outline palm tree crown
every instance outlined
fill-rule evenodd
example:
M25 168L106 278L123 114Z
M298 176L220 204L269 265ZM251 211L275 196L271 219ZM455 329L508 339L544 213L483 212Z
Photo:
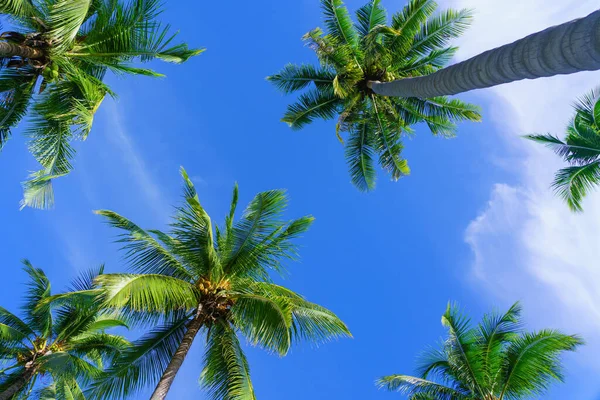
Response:
M430 0L411 0L403 10L393 15L391 25L387 25L387 15L379 0L372 0L356 12L357 20L354 24L341 0L321 0L327 33L318 28L307 33L303 38L315 52L320 62L320 66L287 64L279 73L266 78L285 94L311 87L300 96L297 103L290 105L283 118L293 129L299 129L316 119L330 119L338 116L336 131L339 140L345 143L345 153L352 181L362 191L374 189L376 176L373 159L377 156L380 165L396 180L409 173L409 167L402 155L402 136L411 132L410 126L423 121L434 135L451 136L455 133L455 122L463 120L480 121L479 108L455 99L436 97L426 99L410 98L389 98L378 96L366 85L370 81L391 81L402 78L423 76L436 71L448 63L458 48L449 45L449 41L463 33L470 23L471 13L467 10L448 10L435 15L436 3ZM343 140L340 132L347 132L347 138Z
M473 328L469 320L460 314L456 306L449 305L442 319L442 323L448 330L448 337L439 349L432 349L424 354L420 369L419 377L403 375L394 375L383 377L378 381L378 385L392 391L399 391L408 395L410 400L499 400L508 399L515 400L537 398L544 393L552 382L562 381L560 354L566 351L573 351L584 342L576 335L566 335L554 330L543 330L531 333L522 331L520 304L516 303L504 314L495 313L484 316L483 321Z
M85 302L81 297L77 303L69 301L51 304L50 283L42 270L34 267L28 261L24 261L25 269L30 279L25 303L22 309L24 320L0 306L0 366L3 368L0 375L0 399L26 399L35 394L53 395L52 399L82 399L83 391L88 384L99 376L104 364L110 361L123 350L129 346L129 342L120 336L106 333L107 328L126 326L122 320L102 311L89 296ZM88 290L92 288L92 282L103 270L84 274L72 284L71 290ZM36 383L45 387L35 391Z
M557 172L553 185L558 194L564 199L572 211L582 211L582 200L591 189L600 184L600 88L597 88L581 98L575 105L576 114L567 127L565 141L561 140L557 137L549 134L543 135L528 135L527 138L546 145L551 148L567 162L570 166L562 169Z
M175 35L169 34L169 26L162 26L155 20L160 12L159 0L5 0L0 3L0 15L6 15L13 29L0 34L0 149L5 145L13 128L28 114L29 124L26 134L29 139L29 150L44 169L33 174L24 185L25 192L22 205L45 209L53 204L52 179L67 174L72 168L71 161L74 156L73 140L85 140L92 126L94 115L105 96L115 94L102 82L108 70L118 74L163 76L151 70L134 66L134 60L145 62L155 59L171 62L181 63L202 51L190 49L184 44L172 44Z
M152 399L164 398L196 335L202 331L206 341L201 382L211 399L255 399L254 391L250 378L249 366L237 335L243 334L250 343L284 356L297 340L326 341L336 337L350 335L346 326L330 311L307 301L301 296L270 281L270 271L284 272L283 259L295 259L297 252L291 241L307 230L314 219L309 216L290 221L280 219L287 202L284 191L276 190L259 193L250 203L239 221L234 221L239 191L234 187L232 204L223 226L217 227L200 204L196 191L183 168L184 204L177 208L169 234L156 230L146 231L125 218L111 211L98 211L113 226L125 231L121 239L135 274L109 274L100 276L96 282L104 297L106 306L120 310L131 319L152 322L154 329L136 343L131 351L115 361L105 376L96 383L94 394L101 398L122 398L132 394L149 384L157 384Z

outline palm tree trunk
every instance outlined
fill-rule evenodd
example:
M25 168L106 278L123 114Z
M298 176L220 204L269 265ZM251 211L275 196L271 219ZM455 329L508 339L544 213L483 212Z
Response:
M27 385L36 372L37 368L35 367L26 367L24 372L17 378L13 384L0 394L0 400L6 400L10 399Z
M525 79L531 79L600 69L600 9L585 17L565 23L528 36L509 44L485 52L472 58L423 77L407 78L385 83L377 82L368 82L369 87L377 94L388 96L428 98L437 96L450 95Z
M159 381L150 399L151 400L161 400L165 399L178 371L183 363L196 336L205 321L202 315L201 316L202 307L200 306L197 311L195 317L188 323L186 332L178 348L174 354Z
M8 58L17 56L26 59L36 59L44 57L44 52L39 49L23 45L8 42L4 41L0 41L0 58Z

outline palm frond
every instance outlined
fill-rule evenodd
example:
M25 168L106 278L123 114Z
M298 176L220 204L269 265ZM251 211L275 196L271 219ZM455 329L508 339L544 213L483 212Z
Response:
M563 377L561 372L560 355L566 351L575 351L577 347L583 344L583 340L577 336L565 335L553 330L544 330L534 333L527 333L514 339L507 351L507 358L506 369L503 374L503 383L500 397L514 398L525 397L536 397L543 393L553 381L562 381Z
M291 337L290 330L292 323L292 314L290 305L283 298L275 296L269 296L264 293L260 292L258 293L246 293L235 296L236 301L231 310L234 324L249 340L254 345L259 345L267 349L278 353L283 356L288 352L291 344Z
M385 45L389 47L391 51L398 58L403 58L410 49L418 33L437 8L437 4L432 0L410 0L403 10L393 15L391 27L398 33L387 39Z
M6 68L0 70L0 150L3 148L10 136L12 128L16 127L26 114L33 95L36 78L32 71L17 71Z
M176 214L174 221L171 225L173 235L180 245L178 253L183 255L191 267L195 268L195 273L199 276L203 276L207 274L214 275L218 275L221 267L214 247L213 228L211 218L201 205L196 190L183 166L180 170L184 183L184 205L176 208Z
M26 293L26 300L22 309L25 316L25 322L35 331L45 337L50 334L52 326L52 317L50 308L48 306L42 307L38 307L39 303L51 294L50 282L42 270L33 266L28 260L23 260L24 268L25 272L29 275L28 287Z
M92 0L57 0L49 5L49 13L46 21L49 27L49 35L59 48L69 48L75 38L86 18Z
M380 378L376 383L378 387L387 389L389 391L397 391L408 395L411 399L415 396L427 396L430 398L438 400L466 400L471 398L468 394L464 394L450 387L424 379L405 375L391 375Z
M403 148L400 138L401 133L399 127L390 127L382 112L377 107L377 99L373 96L371 97L373 108L373 117L376 121L375 130L375 134L377 146L377 151L379 154L379 162L382 167L391 174L393 180L397 180L401 177L409 174L410 172L407 161L400 156Z
M341 43L345 43L356 49L358 41L356 32L349 13L347 9L341 0L321 0L321 5L325 18L325 24L330 35L340 41Z
M278 73L267 77L267 80L273 83L277 89L286 94L291 93L306 88L312 83L318 88L326 89L331 87L333 81L337 73L326 68L317 68L311 65L304 64L300 65L288 64Z
M191 310L198 306L199 293L193 285L183 280L167 276L155 274L104 274L97 277L96 282L103 291L106 306L112 309L126 308L132 311L141 311L156 312L168 314L178 311Z
M130 349L125 351L115 359L107 371L92 384L90 391L91 398L123 398L137 394L144 388L156 384L182 340L185 333L188 318L182 318L170 324L157 327L136 342Z
M356 14L358 23L355 25L355 29L360 37L365 38L373 28L379 25L385 25L387 21L387 14L384 8L380 4L380 0L371 0L366 4L357 10Z
M125 257L129 261L131 269L142 274L146 273L153 274L166 275L185 280L192 280L197 279L176 256L162 246L151 234L124 217L114 212L107 210L97 210L95 213L104 217L110 226L126 231L117 242L124 243Z
M567 203L571 210L580 212L583 211L582 202L586 194L600 184L600 161L596 161L585 165L567 167L558 171L554 181L553 186L556 191Z
M373 165L373 159L375 155L375 142L374 131L369 121L365 121L360 124L354 124L350 132L345 148L345 154L350 171L352 183L361 191L369 191L375 189L376 176L376 172Z
M447 47L451 39L460 37L465 32L472 22L473 16L472 10L464 9L456 11L457 10L448 9L433 17L427 19L415 37L409 55L425 55L434 50L442 49Z
M256 396L251 382L249 365L243 352L236 334L230 326L221 323L212 327L209 333L204 359L204 367L200 380L202 386L208 390L208 399L215 400L256 400Z
M282 119L285 122L293 129L300 129L309 124L318 118L325 119L332 119L336 114L341 103L339 98L331 91L310 90L310 91L301 95L298 99L297 103L288 106L288 108Z

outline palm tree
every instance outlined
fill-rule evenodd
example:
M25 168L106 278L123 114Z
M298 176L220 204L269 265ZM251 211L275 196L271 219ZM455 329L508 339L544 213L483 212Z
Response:
M448 330L448 336L439 349L431 349L424 354L418 377L403 375L393 375L384 377L378 380L378 385L392 391L398 391L407 395L410 400L498 400L509 399L514 400L540 398L554 381L563 382L560 354L566 351L573 351L584 342L577 335L565 335L557 331L548 329L530 333L522 331L521 306L516 302L505 314L494 313L484 316L483 320L475 327L470 326L470 320L461 315L456 306L449 305L442 319L442 323Z
M3 0L0 5L0 14L11 21L12 30L0 34L0 150L4 146L14 128L28 114L29 124L26 135L29 139L29 150L44 169L31 175L24 185L23 207L47 208L53 204L52 179L65 175L72 170L71 161L75 154L71 141L86 139L91 129L95 113L106 95L115 95L103 81L108 70L118 74L147 75L155 77L164 76L149 69L135 66L134 61L146 62L156 59L180 64L203 50L188 49L186 44L172 44L175 35L169 34L169 26L162 26L156 19L160 12L159 0Z
M284 356L294 342L302 339L319 342L350 335L346 325L327 309L307 301L296 293L271 281L270 272L284 272L283 259L295 259L298 251L291 241L307 230L313 220L309 215L289 222L280 218L288 203L282 190L262 192L255 196L239 221L233 222L238 199L238 188L234 188L230 210L222 227L213 226L209 216L200 204L196 191L185 170L181 169L184 182L184 204L177 208L169 234L156 230L144 230L125 218L111 211L97 211L113 226L125 231L120 240L135 274L108 274L99 276L96 282L108 308L118 310L131 319L153 324L153 330L134 344L133 348L115 361L104 377L97 380L92 394L100 398L125 398L149 384L157 384L151 399L164 399L196 336L201 332L206 341L201 382L211 399L255 399L249 366L238 338L239 334L244 335L250 343Z
M493 49L429 75L409 78L402 77L391 79L387 76L366 83L377 94L388 96L428 98L433 96L452 95L476 89L480 89L521 80L538 78L600 69L600 9L585 17L573 20L563 24L551 27L506 45ZM423 20L429 8L434 2L430 0L411 0L409 6L421 13L417 18ZM426 34L427 30L421 30L421 34Z
M582 200L591 189L600 184L600 86L581 98L575 105L576 114L567 127L566 137L564 142L557 137L549 134L543 135L528 135L524 137L546 145L551 148L567 162L570 166L562 169L557 172L553 185L558 194L566 201L572 211L582 211Z
M319 27L307 33L303 38L318 57L320 66L287 64L278 74L267 77L281 92L290 93L312 87L298 98L298 102L289 106L283 118L293 129L299 129L317 119L331 119L338 115L336 131L339 140L344 142L339 132L348 132L345 141L345 153L353 184L362 191L372 190L375 185L376 173L373 160L377 155L380 166L396 180L410 172L407 162L402 156L402 135L411 133L410 126L421 122L426 124L434 135L454 136L455 122L463 120L480 121L479 108L461 101L438 96L393 98L377 96L367 85L370 81L381 80L388 81L431 74L447 64L458 48L449 45L450 40L461 35L470 24L472 14L467 10L448 10L435 16L436 3L429 1L413 0L400 12L393 15L391 25L387 26L387 15L379 0L372 0L357 11L355 25L341 0L322 0L327 35Z
M0 372L0 400L29 398L36 384L42 382L44 377L49 377L52 382L43 392L53 391L56 399L81 399L86 385L99 376L103 364L110 361L117 355L129 346L129 342L120 336L106 333L105 330L114 327L127 326L121 319L101 311L90 296L87 301L71 302L65 301L51 305L50 282L42 270L31 265L29 261L24 260L24 268L30 279L28 286L25 303L22 309L23 319L0 306L0 364L3 368ZM84 274L72 284L71 290L88 290L92 288L93 280L102 273L101 269Z

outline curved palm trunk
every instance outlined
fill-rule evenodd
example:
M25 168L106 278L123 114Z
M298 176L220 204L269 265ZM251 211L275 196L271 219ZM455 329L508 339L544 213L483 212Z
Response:
M0 41L0 58L19 57L26 59L33 59L42 58L44 55L43 51L39 49L23 45L21 45L4 41Z
M25 371L21 375L8 389L0 393L0 400L9 400L26 386L32 378L36 372L36 367L26 367Z
M188 324L186 332L179 346L160 379L150 399L151 400L161 400L165 399L178 371L183 363L196 336L203 324L204 320L201 314L201 307L197 311L195 316Z
M428 98L439 96L450 95L525 79L531 79L600 69L600 9L585 17L555 26L495 49L490 50L467 60L443 69L427 76L402 79L387 83L373 82L367 83L375 93L387 96Z

